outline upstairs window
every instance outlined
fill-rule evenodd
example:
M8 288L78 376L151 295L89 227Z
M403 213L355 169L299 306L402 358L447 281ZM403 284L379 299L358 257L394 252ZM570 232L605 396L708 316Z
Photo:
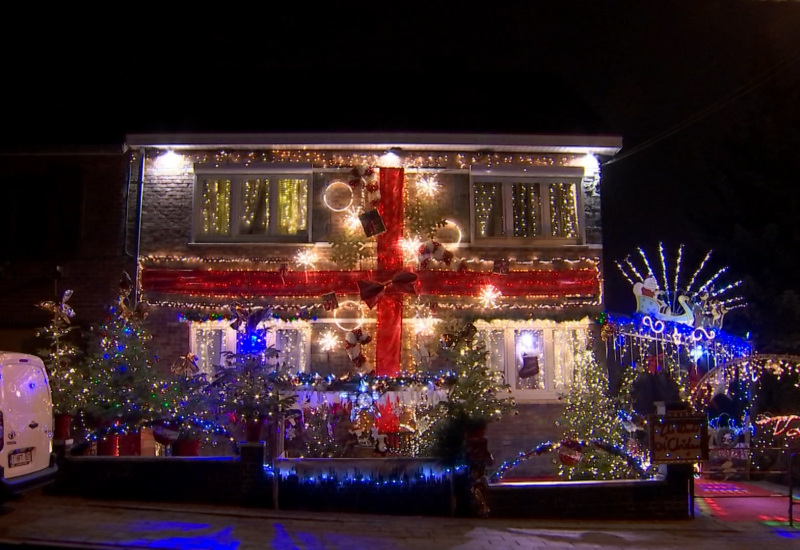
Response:
M249 242L254 241L281 242L308 242L310 233L309 203L311 180L311 173L226 173L216 171L198 173L196 177L195 212L195 242Z
M533 239L538 243L550 240L557 243L578 244L582 242L580 185L580 178L538 178L507 176L472 176L472 192L475 242L485 241Z

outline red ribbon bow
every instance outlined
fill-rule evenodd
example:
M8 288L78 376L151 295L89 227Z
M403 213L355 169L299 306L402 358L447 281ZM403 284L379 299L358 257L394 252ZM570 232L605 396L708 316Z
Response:
M400 272L393 277L390 281L383 283L379 283L370 281L358 280L357 283L359 290L361 299L367 304L370 309L374 308L377 303L383 296L387 287L393 284L393 290L397 292L409 294L417 294L414 286L418 278L416 274L409 272Z

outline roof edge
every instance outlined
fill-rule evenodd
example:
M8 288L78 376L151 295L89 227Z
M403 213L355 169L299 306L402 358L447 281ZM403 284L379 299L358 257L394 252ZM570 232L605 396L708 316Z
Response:
M583 135L448 133L347 133L321 132L315 133L227 133L128 134L125 139L126 146L131 149L146 148L169 149L205 149L209 148L232 149L244 148L285 149L339 149L343 148L380 151L395 148L411 151L435 150L440 151L532 153L550 152L557 153L592 153L614 156L622 147L622 137L612 135Z

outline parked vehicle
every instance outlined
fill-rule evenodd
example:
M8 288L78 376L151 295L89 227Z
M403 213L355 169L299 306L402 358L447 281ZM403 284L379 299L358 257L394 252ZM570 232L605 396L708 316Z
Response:
M0 352L0 492L3 498L15 496L25 491L51 482L58 472L53 447L53 420L51 392L45 367L41 359L33 355L11 352Z

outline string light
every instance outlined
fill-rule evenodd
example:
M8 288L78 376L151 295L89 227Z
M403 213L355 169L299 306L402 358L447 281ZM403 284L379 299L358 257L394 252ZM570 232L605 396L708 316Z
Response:
M348 169L358 165L380 165L382 155L372 152L361 152L343 153L332 151L312 151L305 149L290 150L280 149L261 150L216 150L171 152L178 157L182 157L182 162L174 164L188 170L193 166L209 166L217 168L227 166L242 165L248 167L256 167L263 165L285 164L290 165L311 164L320 169L335 168ZM418 153L401 150L398 155L400 165L409 169L442 168L467 170L471 167L517 166L524 167L566 167L573 166L585 158L585 154L565 154L561 155L541 154L511 154L489 153L476 154L464 152L446 153ZM159 169L157 162L168 151L150 149L146 153L146 160L158 173Z

